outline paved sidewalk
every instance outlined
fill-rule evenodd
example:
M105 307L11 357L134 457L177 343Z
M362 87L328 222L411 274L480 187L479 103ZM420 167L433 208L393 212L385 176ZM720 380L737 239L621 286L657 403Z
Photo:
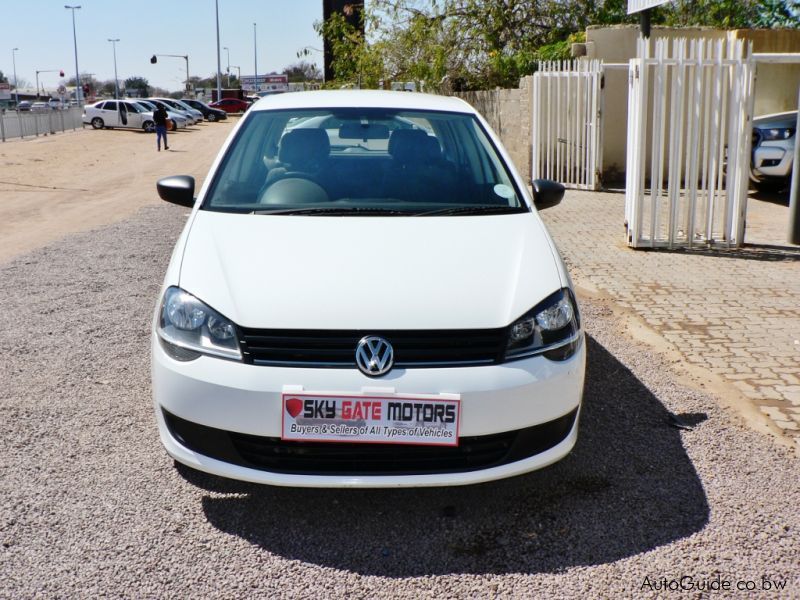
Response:
M709 373L727 389L718 393L724 402L734 406L751 421L789 438L800 450L800 247L786 243L788 206L751 198L748 207L748 224L745 247L739 250L703 250L683 251L633 250L626 246L624 236L624 194L568 191L562 204L541 213L568 264L575 284L588 293L606 297L641 321L664 341L669 342L689 371Z

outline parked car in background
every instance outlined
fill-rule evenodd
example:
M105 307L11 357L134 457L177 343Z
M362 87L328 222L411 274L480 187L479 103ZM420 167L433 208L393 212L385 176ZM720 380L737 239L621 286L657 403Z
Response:
M158 181L158 192L165 201L193 208L168 267L153 319L151 353L153 401L161 439L169 455L192 468L232 478L275 485L322 487L385 487L466 485L517 475L550 465L568 454L576 442L585 371L586 344L568 272L537 210L560 202L565 187L547 180L524 181L483 117L463 100L451 97L379 91L333 91L277 95L258 101L225 143L197 198L192 176L173 176Z
M18 102L16 109L20 111L29 111L31 110L32 102L25 100Z
M202 120L202 114L194 110L190 111L183 107L171 98L150 98L148 100L160 102L166 106L170 110L185 117L191 126Z
M186 128L191 122L185 113L179 113L174 110L168 105L156 100L151 100L137 99L136 102L146 107L151 111L155 111L159 105L163 105L167 113L168 118L172 121L171 131Z
M246 101L233 98L223 98L223 99L210 103L209 106L213 108L217 108L223 110L229 114L243 113L252 105Z
M82 117L83 123L90 124L94 129L113 128L122 128L141 129L147 132L156 131L152 111L148 111L145 107L134 101L120 100L99 101L93 105L85 105Z
M191 106L202 113L205 119L211 122L227 119L227 114L224 110L213 108L201 101L194 99L183 99L183 102Z
M756 117L753 122L751 180L756 188L767 191L778 191L789 186L791 182L796 135L797 119L797 111L791 111Z
M31 106L30 110L33 112L47 112L51 109L47 102L39 101L38 102L34 102Z
M193 107L187 103L183 100L179 99L171 99L174 106L176 106L180 109L190 114L195 117L197 122L202 122L204 119L204 114L199 110Z

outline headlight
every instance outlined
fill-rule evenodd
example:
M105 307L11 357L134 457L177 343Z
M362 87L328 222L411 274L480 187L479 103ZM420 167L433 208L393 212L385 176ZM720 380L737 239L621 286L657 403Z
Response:
M541 354L552 360L565 360L574 354L579 347L582 339L577 305L570 290L562 289L548 297L512 324L509 328L508 340L505 356L506 360L513 360Z
M190 294L177 287L170 287L165 292L161 307L158 329L158 334L164 348L174 359L184 361L196 359L201 354L205 354L241 360L241 354L235 324Z
M770 128L768 129L759 129L763 141L768 141L785 140L791 138L795 133L795 128Z

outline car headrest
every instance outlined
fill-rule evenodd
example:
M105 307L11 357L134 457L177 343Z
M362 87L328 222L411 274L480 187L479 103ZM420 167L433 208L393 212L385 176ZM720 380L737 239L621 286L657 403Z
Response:
M278 157L281 162L290 165L307 164L324 160L330 153L330 143L327 133L322 129L301 129L293 130L285 134L281 140Z
M392 132L389 142L388 149L391 156L397 160L404 163L412 162L417 163L422 163L441 156L441 151L438 142L434 137L428 135L425 131L417 129L398 129Z

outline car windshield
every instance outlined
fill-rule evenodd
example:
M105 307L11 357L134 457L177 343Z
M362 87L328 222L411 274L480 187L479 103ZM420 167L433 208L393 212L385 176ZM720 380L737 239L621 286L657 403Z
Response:
M206 210L263 214L430 216L515 213L529 211L503 161L477 119L473 115L460 113L383 109L349 109L257 111L248 118L227 151L202 207Z
M179 100L175 100L176 105L180 108L191 111L191 110L195 110L194 109L183 101Z

